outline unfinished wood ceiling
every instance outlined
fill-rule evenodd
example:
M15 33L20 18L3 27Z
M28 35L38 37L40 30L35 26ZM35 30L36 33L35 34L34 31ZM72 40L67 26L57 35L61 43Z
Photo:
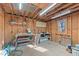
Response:
M34 5L42 9L47 7L48 5L48 3L33 3Z
M22 3L22 8L23 9L19 10L19 4L21 3L0 3L1 8L2 8L5 13L11 14L19 16L27 17L33 19L44 21L48 21L52 19L50 18L53 17L59 13L60 12L67 9L72 11L76 10L75 11L79 10L79 5L77 2L76 4L72 3L58 3L45 13L46 14L41 16L39 15L41 11L43 11L49 6L54 3Z
M7 13L17 15L21 15L22 16L31 18L36 19L37 18L37 14L44 8L45 8L50 4L46 3L21 3L22 4L22 8L23 9L19 10L19 5L20 3L1 3L0 5L5 13Z
M53 20L51 18L56 16L63 15L64 17L65 13L69 14L73 13L74 12L79 11L79 3L64 3L58 6L59 7L52 9L54 10L49 11L46 15L43 15L49 19L47 20ZM69 12L70 13L68 13L68 12Z

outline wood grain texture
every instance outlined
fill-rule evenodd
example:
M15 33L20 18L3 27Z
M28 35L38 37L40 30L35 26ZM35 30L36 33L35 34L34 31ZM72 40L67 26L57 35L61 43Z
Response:
M57 19L55 19L46 23L49 23L47 28L49 32L55 33L55 34L52 34L52 38L55 38L53 41L56 41L57 42L58 39L61 37L59 35L55 35L55 34L69 35L71 37L72 45L78 44L79 43L79 33L78 32L79 32L79 12L76 12L76 13L70 14L71 15L64 16ZM65 19L65 18L67 19L67 28L66 28L66 31L64 31L63 33L58 32L58 27L56 28L57 23L56 23L58 20L60 20L60 19ZM52 23L52 25L50 23ZM53 29L51 30L51 28ZM57 20L57 21L56 20ZM55 37L54 37L55 36Z
M1 10L0 8L0 48L1 50L4 43L4 14Z

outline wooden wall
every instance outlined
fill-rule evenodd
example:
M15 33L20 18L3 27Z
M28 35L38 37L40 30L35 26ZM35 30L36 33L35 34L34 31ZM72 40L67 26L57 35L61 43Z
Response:
M58 40L59 36L56 34L64 34L62 35L66 34L64 35L70 35L71 36L73 45L79 43L79 32L78 34L79 30L79 12L74 13L66 16L60 17L62 18L55 19L51 21L47 22L47 27L42 28L44 27L36 27L36 20L34 19L28 19L27 17L26 22L26 26L18 25L10 25L9 22L11 19L11 15L9 14L5 14L2 12L0 12L0 46L1 48L4 43L9 43L7 42L11 41L12 37L18 33L21 33L26 32L26 29L29 28L31 29L33 33L45 32L49 32L51 34L52 38L53 41L58 42ZM61 19L67 19L67 27L65 31L65 32L62 33L58 32L58 28L57 21ZM17 16L12 16L13 18L14 19L18 22L16 23L23 22L24 18L22 17L18 17L17 19Z
M4 43L4 14L1 8L0 11L0 50L1 48Z
M79 43L79 13L74 13L76 14L72 14L71 19L72 17L71 21L72 27L71 25L72 32L71 36L72 34L72 40L73 44Z
M55 40L55 38L57 30L57 25L56 20L51 20L53 21L47 22L47 30L51 35L51 40Z
M57 34L70 35L72 40L72 44L74 45L78 43L79 43L79 12L75 12L77 13L73 13L69 15L61 17L57 19L55 19L46 23L49 24L48 27L48 31L52 33L52 37L53 39L52 40L57 42L59 37L60 36L55 34ZM57 21L61 19L62 20L63 19L67 19L67 24L66 22L67 26L66 24L67 27L63 33L59 32L58 29Z
M19 25L14 24L14 25L9 24L9 21L12 19L16 20L17 23L19 23L23 22L24 18L19 16L19 17L13 15L7 14L5 14L5 22L4 20L5 24L4 23L5 27L5 30L4 28L5 34L4 33L5 37L3 38L5 38L4 42L7 43L11 41L12 37L18 33L25 33L27 28L30 28L33 33L35 33L44 32L42 31L46 32L46 28L36 27L36 20L32 19L30 19L26 18L26 25L25 26Z

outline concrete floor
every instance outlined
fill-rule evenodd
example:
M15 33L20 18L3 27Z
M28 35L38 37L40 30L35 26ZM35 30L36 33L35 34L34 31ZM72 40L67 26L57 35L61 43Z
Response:
M20 46L19 48L18 46L18 50L19 50L23 51L22 56L71 56L72 54L67 52L65 47L58 44L54 42L48 41L44 41L46 42L42 42L36 47L32 46L34 45L29 44L25 45L27 44L21 45ZM16 55L17 57L17 54Z

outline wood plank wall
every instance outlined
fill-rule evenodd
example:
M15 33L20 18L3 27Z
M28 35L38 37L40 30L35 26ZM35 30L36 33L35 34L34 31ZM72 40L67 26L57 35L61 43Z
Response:
M58 42L59 35L55 35L57 34L70 35L72 40L72 45L78 44L79 42L79 12L77 12L75 13L61 17L57 19L55 19L51 21L47 22L48 26L47 31L48 29L48 33L49 31L52 35L52 40L56 42ZM61 19L62 20L63 19L67 19L67 29L66 27L65 32L62 33L58 32L58 26L57 28L58 24L57 26L57 21Z
M55 35L57 30L56 26L57 28L56 20L51 20L53 21L47 22L47 33L48 31L51 35L51 40L55 40Z
M4 14L1 8L0 9L0 50L1 48L4 43Z
M51 34L52 38L53 41L58 42L58 40L59 36L55 34L61 34L65 35L63 34L70 35L72 38L72 42L74 46L76 44L79 43L79 32L78 34L79 30L79 12L74 13L60 18L52 20L52 21L47 22L47 27L45 28L40 28L36 27L36 20L28 19L27 19L26 23L28 24L26 26L22 26L12 25L9 24L9 20L11 19L11 15L7 14L5 14L5 20L4 17L4 13L0 12L0 48L4 43L5 42L6 43L10 41L13 35L18 34L16 33L22 32L20 33L26 32L27 27L28 28L32 28L31 29L33 33L45 32L49 32ZM67 19L67 28L65 32L63 33L59 33L58 30L57 24L57 20L65 18ZM23 17L19 17L18 20L16 16L13 16L13 19L16 19L17 22L22 22L24 18Z
M5 38L4 42L7 43L11 41L12 37L18 33L22 33L26 32L26 29L29 28L30 28L33 33L46 32L46 28L44 27L45 28L37 27L36 26L36 20L32 19L30 19L26 18L26 26L18 25L13 25L9 24L9 21L12 19L16 20L17 23L19 23L23 22L24 18L19 16L17 19L17 16L12 15L8 14L5 14L5 22L4 20L5 24L4 22L5 28L4 30L5 32L4 36L5 35L4 39Z

